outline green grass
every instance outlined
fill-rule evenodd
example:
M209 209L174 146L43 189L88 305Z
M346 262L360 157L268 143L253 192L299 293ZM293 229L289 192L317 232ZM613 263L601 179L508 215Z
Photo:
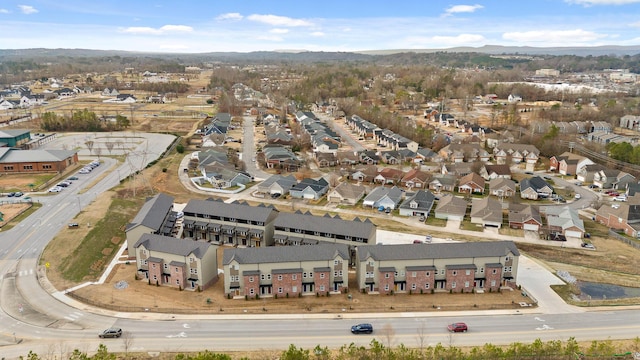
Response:
M439 219L434 217L434 216L431 215L426 219L425 224L433 226L436 226L445 227L447 223L447 220L445 219Z
M115 244L111 241L113 237L118 237L125 240L124 226L134 217L140 206L137 201L120 199L114 199L111 204L106 216L97 223L94 226L76 249L63 260L61 265L62 271L62 275L65 279L76 282L87 280L87 278L97 278L101 273L109 261L115 254L120 244ZM103 254L103 249L112 249L108 256Z
M464 219L466 220L461 222L460 227L461 230L465 230L483 232L485 228L480 224L475 224L470 222L472 221Z

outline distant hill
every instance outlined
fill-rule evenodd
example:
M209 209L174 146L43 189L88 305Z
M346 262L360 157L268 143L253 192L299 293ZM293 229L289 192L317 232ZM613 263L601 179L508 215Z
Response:
M472 52L496 55L503 54L536 55L546 55L561 56L565 55L588 56L600 56L609 55L620 56L640 54L640 46L617 46L613 45L589 47L534 47L524 46L520 47L516 46L487 45L480 47L457 47L442 49L408 49L359 51L358 53L373 55L387 55L399 53L435 53L439 52L458 53L465 53Z

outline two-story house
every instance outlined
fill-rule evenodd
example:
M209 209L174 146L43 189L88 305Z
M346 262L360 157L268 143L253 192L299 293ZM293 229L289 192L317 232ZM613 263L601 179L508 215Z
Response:
M176 214L173 210L173 206L174 198L163 193L159 193L152 197L147 198L145 202L131 222L126 225L125 230L128 251L130 259L135 256L134 246L143 234L153 234L170 236L172 232L172 228L171 224L175 223Z

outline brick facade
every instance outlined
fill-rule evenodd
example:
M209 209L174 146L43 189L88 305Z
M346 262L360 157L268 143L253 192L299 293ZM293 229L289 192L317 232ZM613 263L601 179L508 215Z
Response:
M302 292L302 269L289 270L289 269L273 271L272 275L273 293L279 297L297 297Z
M476 266L474 265L467 265L465 266L447 266L445 274L446 282L445 289L454 292L471 292L474 287L474 282Z

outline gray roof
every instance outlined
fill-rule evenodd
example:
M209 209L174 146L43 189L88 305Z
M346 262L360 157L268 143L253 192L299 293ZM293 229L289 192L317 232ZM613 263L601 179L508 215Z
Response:
M491 242L472 242L450 243L436 243L420 245L413 244L391 245L362 245L358 246L357 254L359 261L365 261L369 256L376 260L405 260L438 259L467 258L474 257L494 257L505 256L509 252L519 257L520 253L513 241L493 241Z
M209 249L213 246L209 243L200 241L196 241L188 239L183 239L153 234L143 234L133 247L136 248L143 246L148 250L168 254L180 255L185 257L193 253L196 257L201 259Z
M183 211L187 215L191 213L229 218L244 219L261 222L266 222L269 218L276 210L270 207L252 206L246 204L232 203L225 203L221 201L209 200L201 200L193 199L188 202Z
M258 187L265 188L269 187L275 183L279 184L283 189L287 190L294 186L297 182L295 176L291 175L284 176L275 174L271 176L262 182Z
M424 210L429 212L433 206L435 200L435 196L429 191L419 190L412 195L407 197L402 203L399 207L405 209L411 209L411 203L414 202L418 205L416 209Z
M340 244L317 244L319 245L295 246L284 246L260 248L256 247L248 248L228 248L224 250L223 257L223 264L228 265L234 260L241 264L287 263L294 261L331 261L337 256L346 259L350 258L348 246Z
M6 130L0 131L0 138L12 138L26 134L30 134L30 130L21 129L17 129L11 130L10 129Z
M62 161L71 157L79 151L75 150L21 150L11 149L5 153L0 162L6 163L39 162L57 162Z
M174 198L162 193L156 195L148 198L132 221L126 227L126 231L131 229L140 225L144 226L155 231L160 230L167 215L172 210Z
M375 225L368 221L350 221L342 219L338 217L332 218L330 217L316 216L310 214L292 213L280 213L274 222L274 226L278 227L304 230L314 232L336 234L368 239L371 234L375 231Z
M386 196L396 204L400 202L403 193L401 189L395 186L390 188L382 186L379 186L373 190L370 194L365 197L364 201L372 201L376 202L380 200Z

